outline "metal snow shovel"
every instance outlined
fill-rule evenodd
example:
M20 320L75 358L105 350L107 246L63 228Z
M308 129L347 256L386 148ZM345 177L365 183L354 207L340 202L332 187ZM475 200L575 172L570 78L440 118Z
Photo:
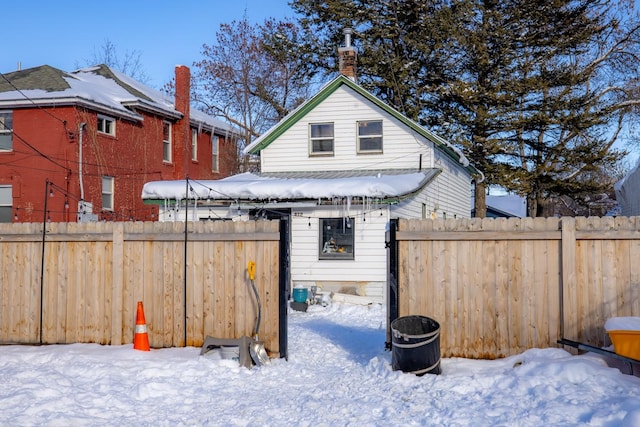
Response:
M258 334L261 318L261 304L259 294L254 282L255 276L256 263L252 261L249 261L247 268L248 275L256 298L258 311L257 315L256 324L253 333L253 340L249 346L249 351L252 359L257 366L260 366L270 362L270 360L263 343L258 340Z

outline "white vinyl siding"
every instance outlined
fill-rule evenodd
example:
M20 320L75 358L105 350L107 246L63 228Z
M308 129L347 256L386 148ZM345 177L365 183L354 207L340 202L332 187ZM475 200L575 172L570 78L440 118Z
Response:
M299 209L293 208L291 246L291 277L293 281L301 281L310 280L334 282L386 282L386 265L385 232L388 220L386 206L381 209L370 209L363 217L363 211L361 207L352 205L350 209L350 216L354 218L354 252L355 256L353 260L334 260L318 259L320 218L342 218L337 209Z
M471 214L471 176L467 171L457 166L454 160L440 152L436 152L437 161L434 166L442 170L440 174L426 186L424 190L413 198L399 203L391 207L392 213L392 218L423 218L423 211L427 218L469 218Z
M393 117L364 99L346 86L342 86L290 128L261 152L261 171L266 172L275 172L290 171L374 169L419 168L422 159L422 166L428 169L433 162L431 148L424 145L422 138ZM384 154L360 155L357 149L357 121L382 120L384 125ZM309 156L308 137L308 123L327 123L334 122L334 156Z

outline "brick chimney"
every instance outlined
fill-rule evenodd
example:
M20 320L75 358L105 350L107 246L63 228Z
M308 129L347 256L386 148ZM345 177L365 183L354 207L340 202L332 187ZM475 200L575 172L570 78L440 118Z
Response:
M186 66L178 64L175 68L175 109L182 113L183 117L173 125L173 142L172 140L173 150L174 178L181 179L188 175L191 156L190 105L190 69Z
M340 73L348 77L355 82L356 78L357 55L354 48L351 44L351 36L354 31L350 28L346 28L342 31L345 37L345 47L338 47L339 71Z

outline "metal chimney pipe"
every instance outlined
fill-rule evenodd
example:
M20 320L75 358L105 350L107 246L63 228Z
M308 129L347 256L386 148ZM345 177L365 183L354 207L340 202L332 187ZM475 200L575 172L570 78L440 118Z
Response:
M344 37L345 35L345 47L351 47L351 36L353 33L353 29L351 28L344 28L343 31Z

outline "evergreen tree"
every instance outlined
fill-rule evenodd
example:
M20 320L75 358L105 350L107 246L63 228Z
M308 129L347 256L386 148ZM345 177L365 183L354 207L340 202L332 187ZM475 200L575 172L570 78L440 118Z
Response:
M356 47L360 47L358 70L360 83L394 107L461 146L474 165L485 173L486 181L476 183L476 215L486 214L485 185L496 184L527 197L531 217L540 214L543 200L552 196L567 195L574 196L602 190L603 180L588 179L610 168L624 153L611 148L637 103L638 35L639 27L630 10L633 4L614 4L594 0L529 2L525 0L465 0L443 1L391 0L386 2L334 0L320 3L312 0L293 0L292 7L302 15L301 25L314 35L319 66L323 64L322 57L332 58L339 40L342 26L356 29ZM327 60L331 71L336 66Z

